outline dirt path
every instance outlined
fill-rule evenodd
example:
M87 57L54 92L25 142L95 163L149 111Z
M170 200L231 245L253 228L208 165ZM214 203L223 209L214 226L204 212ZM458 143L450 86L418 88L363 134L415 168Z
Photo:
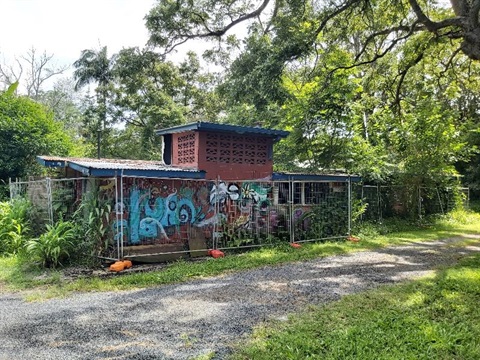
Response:
M480 251L480 239L473 245L462 247L454 245L463 238L458 238L425 243L419 243L320 259L299 263L268 267L174 285L134 291L78 294L66 299L56 299L35 303L25 303L19 295L9 294L0 296L0 359L189 359L193 357L214 352L217 359L224 358L229 350L228 345L249 334L254 325L271 318L285 318L288 313L304 308L306 304L321 304L339 299L343 295L359 292L385 283L392 283L425 275L439 266L454 264L461 258Z

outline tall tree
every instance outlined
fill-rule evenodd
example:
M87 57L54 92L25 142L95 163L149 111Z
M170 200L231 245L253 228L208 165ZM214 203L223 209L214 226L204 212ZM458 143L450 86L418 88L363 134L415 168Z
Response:
M177 102L179 98L183 81L177 69L173 63L164 61L156 54L146 49L128 48L119 52L114 70L116 81L114 103L117 111L115 116L117 120L136 127L142 138L142 148L135 154L147 158L158 158L160 149L155 132L156 128L178 125L184 121L184 107Z
M214 76L203 72L198 57L192 53L187 54L187 59L178 66L152 50L135 48L128 48L120 51L116 58L114 70L115 82L113 103L116 108L116 119L130 125L134 126L141 135L143 148L135 154L148 158L158 158L160 149L155 133L156 129L180 124L187 121L204 120L215 120L221 104L214 92ZM131 133L136 132L131 127L127 130Z
M178 65L179 74L183 81L182 89L179 95L180 104L184 106L186 110L185 116L191 121L203 120L204 121L215 121L219 113L222 109L222 103L218 95L215 90L218 80L218 75L203 71L200 60L194 51L187 52L185 60Z
M97 50L86 49L82 51L79 59L74 62L75 71L74 72L74 77L76 81L75 89L78 90L91 83L95 83L96 102L95 111L98 116L97 132L102 132L102 147L105 148L109 130L108 111L109 100L112 84L114 80L114 76L112 71L115 61L115 57L108 58L107 46L105 46Z
M56 81L51 89L42 92L37 101L45 105L49 110L53 112L54 119L64 124L66 130L70 131L74 134L79 137L82 132L82 113L80 108L81 104L81 97L79 93L74 90L74 83L72 78L65 77Z

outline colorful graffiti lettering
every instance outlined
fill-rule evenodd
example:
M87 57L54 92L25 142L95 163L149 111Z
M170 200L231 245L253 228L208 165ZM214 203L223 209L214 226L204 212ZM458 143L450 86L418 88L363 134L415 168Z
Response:
M151 191L134 188L130 192L130 202L129 206L130 210L129 219L130 237L129 242L133 244L139 243L142 238L156 238L159 236L168 240L168 236L165 228L170 227L178 227L187 224L192 224L205 218L204 214L201 207L196 207L193 202L192 197L194 193L192 190L182 189L179 196L176 191L165 197L159 196L153 199ZM158 190L155 194L159 195Z
M210 204L221 203L223 204L228 199L235 201L239 199L240 195L239 193L240 189L236 184L232 184L228 185L224 182L219 182L218 186L214 185L213 186L210 192Z

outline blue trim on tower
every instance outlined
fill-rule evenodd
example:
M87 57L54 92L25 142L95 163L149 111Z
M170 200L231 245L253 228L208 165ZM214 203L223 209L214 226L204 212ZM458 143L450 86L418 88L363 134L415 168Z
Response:
M192 131L201 131L224 132L228 132L232 133L243 134L262 135L275 138L275 140L279 140L288 136L290 132L282 130L268 129L257 127L251 127L235 125L221 124L212 123L206 122L198 122L157 130L156 133L158 135L164 135L183 132Z

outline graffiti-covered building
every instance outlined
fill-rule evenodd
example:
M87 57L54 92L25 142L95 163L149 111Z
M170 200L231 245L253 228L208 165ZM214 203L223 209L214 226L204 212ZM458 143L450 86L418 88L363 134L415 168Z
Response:
M360 181L359 177L342 174L300 174L278 173L273 171L273 144L288 135L287 131L260 128L198 122L157 131L164 159L156 161L68 158L39 156L38 161L45 166L61 168L66 177L83 179L80 185L76 185L75 196L78 200L94 187L109 205L111 212L109 220L111 246L106 251L119 256L140 260L165 259L181 256L202 256L211 248L223 249L266 245L280 241L302 241L344 237L349 234L351 215L351 182Z

